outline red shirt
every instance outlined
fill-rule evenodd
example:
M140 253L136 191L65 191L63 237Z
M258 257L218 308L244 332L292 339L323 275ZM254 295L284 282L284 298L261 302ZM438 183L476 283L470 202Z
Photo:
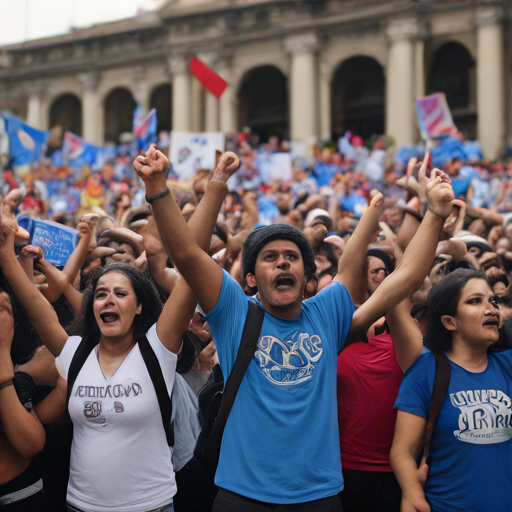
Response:
M342 467L354 470L391 472L389 457L397 414L394 405L403 376L402 371L397 361L390 333L385 332L369 339L368 343L362 342L356 343L347 348L338 356L337 373L337 392L339 429Z

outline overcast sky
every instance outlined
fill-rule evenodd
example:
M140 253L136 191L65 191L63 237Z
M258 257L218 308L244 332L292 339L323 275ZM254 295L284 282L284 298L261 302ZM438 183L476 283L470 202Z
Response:
M151 10L162 4L164 0L0 0L0 45L5 45L66 33L73 27L78 28L86 27L93 24L125 18L133 16L140 10Z

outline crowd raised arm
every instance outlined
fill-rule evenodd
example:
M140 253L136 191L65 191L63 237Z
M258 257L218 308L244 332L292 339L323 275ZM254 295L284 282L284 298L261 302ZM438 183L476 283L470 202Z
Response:
M315 192L295 196L291 184L278 183L273 191L281 222L268 223L266 192L232 188L241 161L233 151L222 154L212 172L196 177L191 191L182 191L170 177L168 156L153 146L135 158L133 166L143 185L146 205L131 212L126 192L113 219L103 211L85 212L77 221L78 242L63 267L51 264L43 248L27 242L14 214L23 199L23 191L13 191L4 199L0 229L0 504L22 506L30 495L30 511L36 511L49 475L33 458L56 444L52 432L67 409L74 427L66 499L68 509L88 512L170 510L177 488L171 455L173 450L167 397L175 387L172 409L179 442L173 448L179 459L187 446L186 464L179 467L183 482L220 488L203 510L219 512L285 507L293 512L378 510L412 512L463 510L485 511L484 495L491 490L493 511L506 512L509 485L512 362L510 358L512 300L508 282L512 275L512 234L502 214L456 199L450 179L441 169L430 169L428 151L420 164L413 158L396 186L404 190L402 202L392 204L385 190L368 193L366 208L357 216L342 216L344 183L333 173L330 197ZM240 371L238 354L247 349L246 323L256 305L262 320L223 434L215 480L200 464L193 449L210 404L220 405L205 391ZM417 460L423 451L439 356L445 357L452 373L424 460L418 467ZM24 366L41 343L50 351L37 371ZM176 512L189 509L178 499ZM472 470L459 475L460 463ZM41 384L51 384L40 397Z

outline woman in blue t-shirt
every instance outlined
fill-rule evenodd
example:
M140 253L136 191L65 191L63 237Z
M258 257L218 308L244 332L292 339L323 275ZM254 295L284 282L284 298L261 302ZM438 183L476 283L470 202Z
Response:
M499 339L500 313L496 298L483 272L459 268L433 287L428 297L429 327L424 343L431 350L422 354L404 376L396 404L398 415L391 455L391 464L402 489L402 512L488 511L501 512L509 511L511 506L509 491L512 486L512 391L512 352L491 353L487 350ZM445 352L451 364L450 383L432 436L428 458L418 469L416 463L417 456L423 448L436 370L433 352ZM422 335L410 317L392 315L388 319L393 336L416 338Z

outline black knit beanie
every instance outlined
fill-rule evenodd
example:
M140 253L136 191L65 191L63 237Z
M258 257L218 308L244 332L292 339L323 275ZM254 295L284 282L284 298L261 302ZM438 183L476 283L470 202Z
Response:
M275 240L287 240L295 243L298 247L302 255L306 277L309 279L316 273L316 267L313 250L309 242L303 233L295 227L285 223L278 223L267 226L258 228L252 231L248 236L243 247L243 252L242 261L244 278L249 273L254 274L257 257L261 249L267 244Z

